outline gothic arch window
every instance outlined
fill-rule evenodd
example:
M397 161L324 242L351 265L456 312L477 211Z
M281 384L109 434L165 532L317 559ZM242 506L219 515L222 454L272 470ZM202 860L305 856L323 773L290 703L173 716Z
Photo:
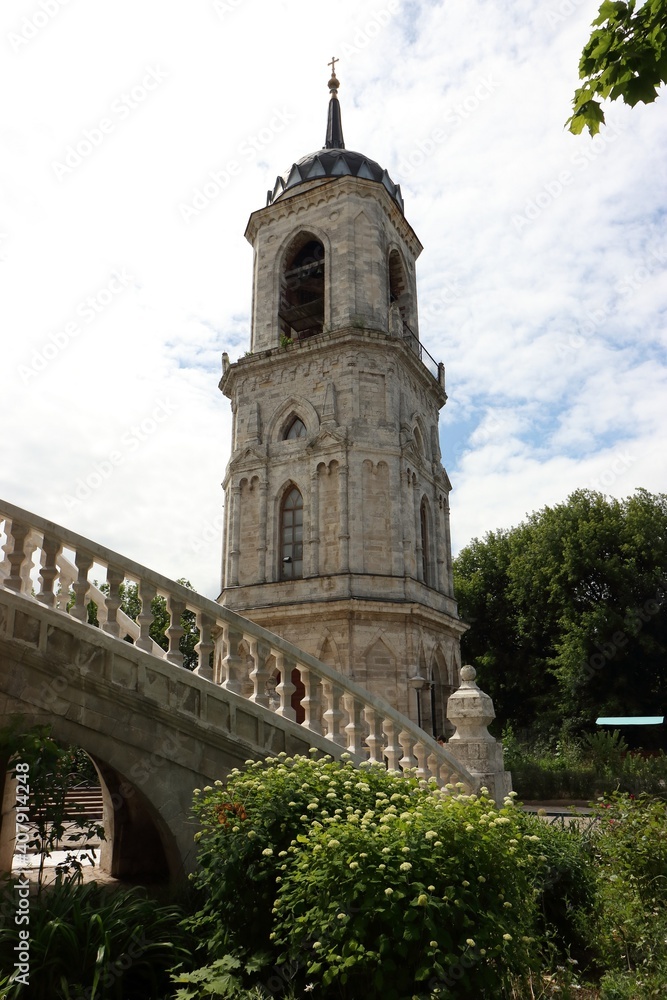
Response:
M282 501L280 509L280 577L284 581L303 577L303 499L301 493L296 487L292 487L285 495Z
M425 451L424 440L421 432L419 427L415 427L414 432L414 437L416 448L420 455L425 456L426 452Z
M293 242L285 257L281 273L279 319L281 336L290 340L300 340L321 333L324 325L325 274L324 269L325 254L323 244L311 234L302 232Z
M408 308L409 294L404 265L398 250L392 249L389 255L388 263L389 279L389 302L390 308L395 304L399 311L404 328L404 333L408 318ZM408 336L410 331L408 326L407 332Z
M423 582L427 585L431 585L431 567L430 546L431 540L430 521L428 505L426 498L422 498L420 510L421 547L422 553L422 576Z
M293 416L293 418L288 422L283 434L283 440L293 440L307 437L307 430L305 425L299 416Z

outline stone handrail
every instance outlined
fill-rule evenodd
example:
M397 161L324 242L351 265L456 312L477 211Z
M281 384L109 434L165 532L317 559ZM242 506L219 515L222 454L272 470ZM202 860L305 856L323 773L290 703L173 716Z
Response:
M128 635L138 648L181 667L184 661L178 645L184 631L181 621L184 610L195 613L198 633L195 674L287 720L297 721L291 698L295 690L291 675L296 668L305 693L300 702L304 717L301 727L346 749L356 761L383 762L392 772L414 769L419 779L435 778L439 785L462 782L467 791L478 791L480 781L455 756L406 717L335 670L289 642L211 600L87 538L0 499L0 526L4 525L4 558L0 565L0 587L31 598L86 625L88 602L95 599L101 631L119 639ZM148 634L153 620L151 604L156 595L166 598L170 624L166 631L168 650L161 649ZM121 610L120 584L136 583L142 611L131 629ZM95 566L95 580L104 572L109 591L106 595L88 578ZM72 591L75 601L67 610Z

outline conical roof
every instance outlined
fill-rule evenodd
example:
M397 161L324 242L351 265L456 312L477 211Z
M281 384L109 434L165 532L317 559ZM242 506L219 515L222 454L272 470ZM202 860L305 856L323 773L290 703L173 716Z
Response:
M307 155L293 164L284 174L278 176L273 189L267 193L267 205L272 204L287 192L300 185L316 179L327 177L352 176L374 181L383 185L402 212L404 208L400 187L392 181L387 171L375 161L360 153L346 149L343 138L341 112L338 97L339 82L336 76L334 67L329 84L330 96L325 144L323 148Z

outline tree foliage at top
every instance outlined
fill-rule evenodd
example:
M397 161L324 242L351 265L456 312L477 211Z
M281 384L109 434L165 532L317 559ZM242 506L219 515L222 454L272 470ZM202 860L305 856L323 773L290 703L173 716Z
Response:
M460 615L471 625L462 642L463 657L479 668L480 686L492 696L499 720L523 727L538 727L546 733L589 728L598 715L655 715L663 711L667 682L667 496L640 489L622 502L585 489L574 492L564 503L538 511L517 527L488 533L482 541L475 539L455 559L454 572Z
M573 113L567 123L570 131L578 135L586 127L593 136L606 120L599 100L620 98L633 108L638 102L651 103L656 99L658 88L667 81L667 0L647 0L637 8L636 0L631 0L627 3L604 0L593 24L593 31L583 50L579 65L579 77L585 82L574 92Z

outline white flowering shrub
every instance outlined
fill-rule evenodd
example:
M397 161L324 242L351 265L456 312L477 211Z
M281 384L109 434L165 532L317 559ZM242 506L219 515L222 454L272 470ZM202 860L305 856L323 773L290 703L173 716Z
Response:
M320 998L354 998L380 996L385 1000L409 1000L413 997L465 997L495 995L506 974L526 970L534 959L535 881L541 865L538 838L525 830L522 815L509 799L501 810L487 798L460 794L454 786L443 792L409 777L391 774L377 764L360 769L345 761L280 756L233 773L226 787L204 789L195 799L195 811L201 824L199 866L195 881L204 901L190 927L208 941L211 962L230 952L244 962L264 963L264 976L274 967L291 969L290 987L299 995L309 986Z

